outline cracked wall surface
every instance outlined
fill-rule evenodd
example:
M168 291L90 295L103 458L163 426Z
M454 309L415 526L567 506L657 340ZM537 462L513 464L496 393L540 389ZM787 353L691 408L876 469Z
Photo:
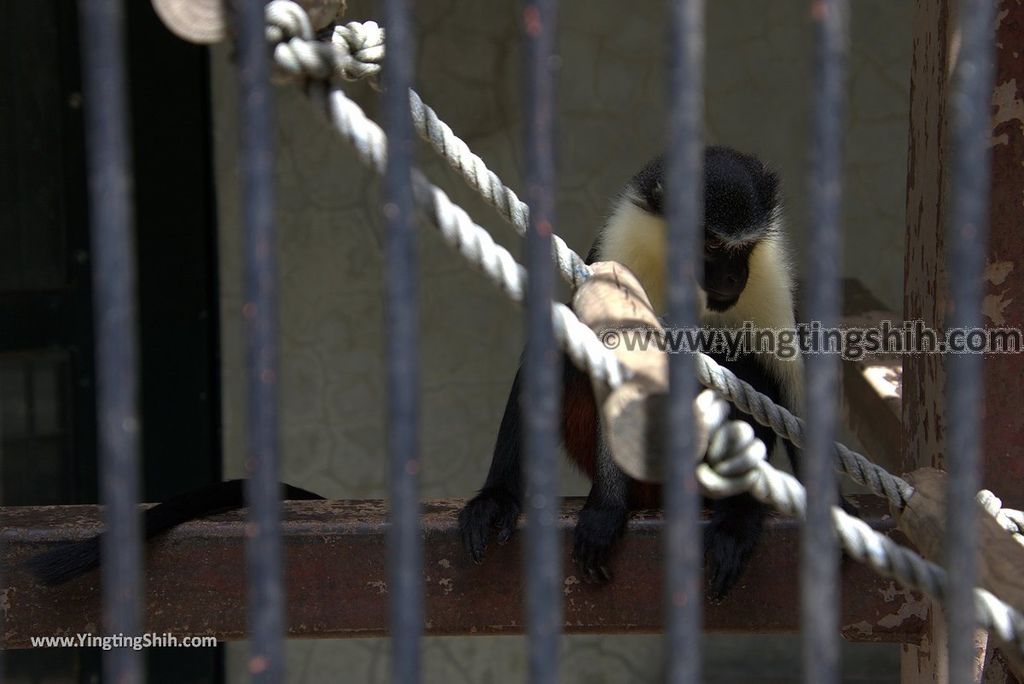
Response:
M276 90L277 166L281 298L283 479L330 497L378 498L386 492L384 361L382 340L383 264L377 184L293 85ZM661 150L664 126L664 3L564 0L560 4L558 231L575 250L585 253L616 192L643 162ZM482 482L523 339L519 311L425 227L419 235L421 316L423 497L457 497L471 495ZM706 123L708 140L756 153L781 172L797 265L806 227L806 186L811 33L807 0L714 0L707 9ZM912 2L860 0L853 4L845 199L845 275L857 277L894 310L902 302L904 207ZM416 3L417 88L426 100L513 188L521 189L519 69L517 3L507 0L439 0ZM234 478L243 474L241 450L243 367L235 82L228 48L214 49L213 73L220 235L225 475ZM430 638L424 644L425 682L521 681L526 668L522 640L514 637ZM661 657L658 636L566 637L564 682L657 681ZM335 681L340 671L360 682L387 680L386 641L367 639L346 641L297 641L288 643L289 682ZM426 172L518 256L522 250L510 229L425 149L419 154ZM737 681L730 661L742 640L709 641L709 681ZM764 677L786 678L796 665L770 651L764 662L749 665ZM232 680L245 681L244 645L228 649ZM374 116L377 97L362 83L347 89ZM349 19L374 18L373 2L349 0ZM586 484L566 468L563 480L566 493L585 494Z

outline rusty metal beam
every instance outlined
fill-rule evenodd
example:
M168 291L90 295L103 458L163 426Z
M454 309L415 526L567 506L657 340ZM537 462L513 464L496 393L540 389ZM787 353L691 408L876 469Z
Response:
M386 504L377 500L286 502L282 524L288 636L293 637L357 637L385 635L387 621ZM213 635L225 641L244 638L246 603L244 551L244 514L234 512L183 525L151 545L146 562L146 630L177 635ZM4 564L10 571L0 601L4 619L4 647L27 647L31 636L97 633L100 617L98 572L92 572L55 589L37 586L19 564L27 558L58 543L85 538L100 530L99 508L91 506L0 508ZM425 501L422 522L425 552L426 634L521 634L523 627L520 543L492 547L482 565L473 564L461 548L455 525L462 500ZM656 632L662 628L661 514L648 511L635 514L613 564L614 582L601 587L582 583L568 557L571 533L582 499L569 499L562 508L559 527L564 533L564 566L565 631L572 633ZM752 565L731 596L720 604L706 606L705 628L710 631L761 632L797 631L799 625L797 528L792 520L772 517ZM869 641L917 642L925 605L919 596L901 589L854 561L844 561L841 616L846 638ZM891 521L876 499L865 497L858 501L865 518L877 529L892 529Z

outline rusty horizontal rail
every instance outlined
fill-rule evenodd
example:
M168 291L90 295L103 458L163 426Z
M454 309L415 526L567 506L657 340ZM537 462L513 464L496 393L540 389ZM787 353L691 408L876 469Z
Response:
M387 626L386 505L381 500L286 502L282 525L288 637L359 637L384 635ZM146 561L146 630L177 635L212 635L222 640L243 639L246 626L246 592L244 550L244 513L234 512L183 525L152 544ZM5 648L27 647L32 636L94 634L100 622L99 573L92 572L57 588L39 587L19 565L23 560L60 542L85 538L100 530L100 509L94 506L0 508L7 585L0 596ZM461 500L437 500L423 502L424 574L427 635L519 634L523 629L520 543L491 547L483 564L475 565L462 550L455 526ZM662 630L662 574L661 517L657 512L636 513L613 563L614 582L600 587L581 582L568 558L571 530L582 499L568 499L559 520L564 536L565 631L571 633L653 632ZM705 630L767 633L799 630L798 529L791 519L772 518L749 570L727 600L705 608ZM841 616L844 634L853 640L916 643L924 624L926 603L853 561L843 561ZM893 529L892 521L874 497L857 499L865 518L877 529Z

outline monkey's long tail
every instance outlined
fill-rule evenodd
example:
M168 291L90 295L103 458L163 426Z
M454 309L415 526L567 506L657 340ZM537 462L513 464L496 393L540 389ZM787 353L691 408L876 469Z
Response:
M244 479L237 479L212 484L180 494L147 509L143 514L144 536L147 541L182 523L219 513L244 507ZM87 539L62 545L28 559L24 565L40 583L47 585L58 585L100 566L101 533ZM283 500L315 500L325 498L313 493L281 482Z

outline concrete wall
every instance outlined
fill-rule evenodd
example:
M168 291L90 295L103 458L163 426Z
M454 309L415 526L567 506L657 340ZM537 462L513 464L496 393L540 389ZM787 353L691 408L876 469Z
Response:
M331 497L376 498L385 495L384 362L381 340L383 260L377 184L294 86L277 91L279 246L281 260L283 476L289 482ZM559 4L561 57L558 232L578 251L585 252L608 207L608 200L646 159L661 151L664 126L664 3L565 0ZM520 312L424 227L421 238L423 496L467 496L482 483L500 416L521 348ZM782 174L794 247L804 245L811 35L807 0L716 0L707 4L707 138L761 155ZM902 254L911 3L888 0L860 0L853 5L847 168L845 274L860 278L894 308L902 301ZM517 3L507 0L439 0L416 4L418 51L417 87L426 99L512 187L521 188L519 71ZM228 476L241 476L242 385L241 284L235 84L228 48L218 48L213 63L222 281L225 470ZM565 639L565 682L656 681L661 662L658 637L569 637ZM521 638L428 639L425 644L425 681L520 681L526 667ZM385 681L387 668L385 640L289 642L289 682L333 681L343 672L354 681ZM736 661L751 657L751 671L786 682L796 666L785 656L759 662L730 640L709 640L709 682L717 675L735 682ZM513 233L425 151L422 165L517 255L521 248ZM244 646L229 649L233 679L245 681ZM374 18L372 2L349 0L351 19ZM363 84L347 89L373 113L377 97ZM566 493L586 493L586 483L566 472Z

